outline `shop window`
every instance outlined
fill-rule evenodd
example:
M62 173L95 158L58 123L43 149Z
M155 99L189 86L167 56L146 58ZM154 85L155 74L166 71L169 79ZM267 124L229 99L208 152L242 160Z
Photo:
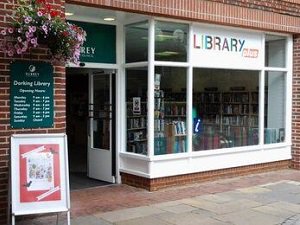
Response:
M221 70L213 69L194 69L193 82L193 141L192 145L194 151L228 148L253 145L257 145L259 141L258 118L259 120L259 90L258 86L259 82L259 71L253 71Z
M265 66L268 67L279 67L284 68L286 65L286 39L285 37L270 35L266 35L265 48Z
M137 62L147 61L148 59L148 22L140 22L142 23L137 23L125 26L125 35L126 43L125 45L126 63Z
M154 77L155 82L154 93L154 131L154 154L157 155L187 152L186 137L186 76L187 70L186 68L168 67L156 67Z
M131 68L126 70L126 94L127 116L127 152L132 152L134 153L147 155L147 82L147 68Z
M265 79L265 111L266 119L265 117L264 136L264 143L267 144L283 142L285 141L285 103L286 103L285 99L286 87L285 89L286 80L285 82L286 77L284 72L266 72Z
M172 61L187 62L187 41L188 25L176 23L156 21L155 28L155 61Z

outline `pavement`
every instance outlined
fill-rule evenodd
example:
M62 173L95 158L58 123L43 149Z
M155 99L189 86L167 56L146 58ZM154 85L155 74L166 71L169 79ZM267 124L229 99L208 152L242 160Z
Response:
M113 185L75 191L71 191L71 225L118 225L300 225L300 171L289 169L281 170L205 182L182 186L175 187L153 192L124 185ZM61 213L57 215L42 215L31 218L23 217L18 217L17 225L55 225L58 218L58 225L66 224L66 213Z

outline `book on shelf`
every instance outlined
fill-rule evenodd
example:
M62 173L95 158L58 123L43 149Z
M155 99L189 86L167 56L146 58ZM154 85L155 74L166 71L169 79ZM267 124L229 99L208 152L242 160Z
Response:
M264 131L264 137L265 141L264 139L265 144L277 143L277 131L278 130L278 134L279 132L279 130L277 129L275 128L265 128Z
M174 130L173 134L174 136L179 135L185 135L186 133L186 131L185 122L181 121L174 121L172 122L173 128L173 132Z
M130 152L132 152L146 155L147 153L147 143L130 143L129 145L128 143L127 150Z
M145 121L147 121L145 117L140 117L138 118L128 118L127 123L128 121L127 126L128 129L141 128L146 128L147 122Z

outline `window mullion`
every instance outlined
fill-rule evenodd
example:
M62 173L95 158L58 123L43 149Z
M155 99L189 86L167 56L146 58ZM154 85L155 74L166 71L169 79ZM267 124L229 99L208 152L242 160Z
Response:
M265 115L264 117L265 111L265 72L263 69L260 73L259 78L259 145L263 145L264 143L264 133Z
M148 156L153 158L154 154L154 53L155 49L154 45L155 29L155 23L154 19L150 19L149 22L149 26L148 41L149 39L148 46L148 59L149 63L148 66L148 102L147 100L148 108L148 138Z

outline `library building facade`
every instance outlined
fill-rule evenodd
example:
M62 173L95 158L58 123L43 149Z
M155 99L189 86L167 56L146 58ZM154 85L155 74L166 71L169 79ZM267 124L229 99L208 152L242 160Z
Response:
M66 15L66 20L83 28L87 34L87 39L81 50L80 64L53 64L53 113L53 123L38 127L14 127L12 122L11 85L11 58L1 52L0 97L0 141L0 218L8 215L9 191L10 139L12 135L26 133L67 133L70 180L72 189L72 174L83 174L87 177L111 183L122 183L139 187L152 191L171 186L225 177L285 168L300 169L300 88L300 4L297 0L237 1L212 0L204 1L180 0L153 1L107 0L76 0L56 1L48 1ZM21 60L47 61L47 51L37 51ZM8 12L12 10L8 3L1 3L0 9ZM9 26L9 20L0 16L0 26Z

